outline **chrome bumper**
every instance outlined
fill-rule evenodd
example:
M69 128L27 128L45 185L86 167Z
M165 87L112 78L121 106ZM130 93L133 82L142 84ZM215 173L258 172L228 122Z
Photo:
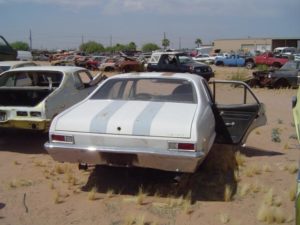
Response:
M61 162L79 163L83 163L97 165L103 165L127 167L139 167L150 168L168 171L181 172L186 172L190 173L194 172L205 158L205 154L202 152L185 152L169 151L165 153L158 152L157 150L150 151L144 151L133 149L109 148L105 147L97 148L81 147L58 143L50 143L45 143L45 148L54 160Z

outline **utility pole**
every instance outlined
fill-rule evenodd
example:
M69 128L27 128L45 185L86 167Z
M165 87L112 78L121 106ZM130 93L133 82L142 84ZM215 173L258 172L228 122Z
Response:
M179 37L179 50L181 50L181 37Z
M81 43L84 44L84 36L82 34L81 39Z
M30 52L32 49L32 37L31 28L29 31L29 38L30 48Z
M110 35L110 46L112 49L112 35Z

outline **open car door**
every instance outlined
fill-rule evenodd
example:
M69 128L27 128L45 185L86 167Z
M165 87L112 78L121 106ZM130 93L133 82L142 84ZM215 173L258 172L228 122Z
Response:
M214 104L213 108L216 120L216 128L217 136L215 142L221 144L243 144L245 141L249 133L255 128L266 124L266 120L264 104L259 102L259 101L248 85L243 82L237 81L218 81L216 80L209 83L212 90Z

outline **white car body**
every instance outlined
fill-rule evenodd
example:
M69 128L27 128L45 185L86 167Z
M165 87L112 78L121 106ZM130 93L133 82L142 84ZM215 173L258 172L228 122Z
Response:
M90 82L96 83L89 71L85 69L77 67L64 67L42 66L40 67L29 67L19 68L7 71L1 74L0 79L0 128L7 128L26 129L44 131L48 131L50 123L54 116L88 96L94 89L95 85L89 85Z
M132 166L152 168L169 171L186 172L194 172L208 153L218 138L224 134L218 134L218 121L213 104L213 100L207 83L202 77L190 74L170 73L153 73L135 73L111 77L104 82L86 99L60 114L53 120L49 132L49 141L44 145L50 155L57 161L84 164L120 166ZM255 112L245 113L251 116L242 135L234 141L230 142L222 141L221 144L238 144L246 137L251 128L265 124L265 117L262 105L255 99L255 103L248 108L255 108ZM245 121L245 115L244 115L239 121ZM123 87L117 90L117 84ZM234 126L232 121L228 126Z
M17 68L33 66L37 66L39 65L34 62L26 61L0 61L0 73L8 70Z
M201 54L203 55L199 55L191 58L195 61L205 63L212 64L214 63L216 56L211 56L207 54Z
M18 50L17 53L17 60L26 61L32 61L33 59L32 53L29 51L24 51Z

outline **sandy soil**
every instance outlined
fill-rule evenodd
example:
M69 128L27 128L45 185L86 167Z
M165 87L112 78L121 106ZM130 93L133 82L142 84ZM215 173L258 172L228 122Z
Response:
M47 135L29 132L13 131L2 133L0 137L0 225L30 225L92 224L115 225L129 224L186 225L216 225L220 224L241 225L268 224L258 220L258 217L265 217L271 221L275 219L283 224L294 224L294 200L296 173L299 158L298 154L299 148L295 135L291 111L291 97L296 94L296 90L285 90L253 89L259 99L265 103L268 120L268 124L253 131L238 156L228 152L222 155L223 149L218 149L213 152L185 186L179 185L172 179L175 174L158 171L141 169L108 168L103 167L86 171L79 171L76 165L58 163L52 160L43 147L43 143L47 141ZM237 74L251 74L251 71L237 68L214 68L218 79L228 79ZM277 142L272 140L272 133Z

